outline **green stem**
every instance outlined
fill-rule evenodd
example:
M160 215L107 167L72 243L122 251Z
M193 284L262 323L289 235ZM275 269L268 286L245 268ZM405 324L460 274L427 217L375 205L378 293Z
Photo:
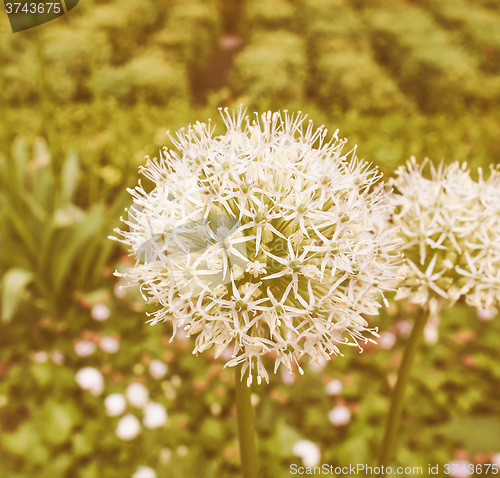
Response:
M257 478L257 460L253 419L253 411L251 403L251 388L247 386L246 379L247 381L248 372L241 378L241 369L242 365L237 365L235 373L236 403L237 409L238 430L243 478Z
M46 68L47 66L45 58L43 39L38 29L34 30L37 65L37 81L39 89L41 113L43 121L42 130L47 140L47 144L51 154L52 164L52 168L56 163L60 164L60 150L55 122L56 116L49 88L49 83L46 74Z
M379 466L390 466L394 451L394 447L399 427L404 404L404 395L418 347L422 337L425 326L429 318L429 312L423 309L419 316L417 316L410 336L407 342L402 361L398 373L397 381L391 396L391 402L386 427L379 458Z

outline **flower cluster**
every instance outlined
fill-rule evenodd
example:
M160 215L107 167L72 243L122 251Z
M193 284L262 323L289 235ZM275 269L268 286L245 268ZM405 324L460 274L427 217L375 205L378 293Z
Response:
M140 183L131 193L135 204L128 210L127 231L115 230L137 259L135 267L120 275L138 283L146 300L160 305L150 322L171 321L175 331L179 328L196 337L194 354L213 347L216 357L231 350L228 367L243 363L242 376L250 366L249 384L253 375L269 380L261 357L269 353L275 357L275 372L281 363L291 371L300 357L307 355L317 362L339 353L338 344L358 345L377 335L376 329L368 326L365 315L377 315L385 291L393 289L400 265L399 241L394 227L389 226L392 209L377 170L356 158L354 149L344 155L345 139L338 139L338 130L328 141L326 128L315 129L304 115L268 112L250 119L241 109L235 113L222 112L226 133L217 137L211 124L197 123L171 137L175 150L163 149L159 159L149 160L142 172L156 187L148 193Z
M484 178L482 170L478 171L478 181L473 180L465 163L461 165L456 162L446 166L442 162L436 167L431 164L427 178L424 174L428 160L418 165L414 157L405 166L400 167L391 183L396 188L391 200L395 207L394 224L399 227L401 236L404 242L403 250L406 257L403 274L405 278L396 296L397 300L407 298L413 303L423 305L434 302L436 308L445 302L454 303L463 296L468 305L481 309L493 309L498 303L500 296L500 173L492 167L488 179Z

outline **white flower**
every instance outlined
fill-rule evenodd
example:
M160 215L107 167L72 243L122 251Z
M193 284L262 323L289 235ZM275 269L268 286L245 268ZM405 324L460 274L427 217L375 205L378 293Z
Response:
M126 402L125 398L122 394L118 393L113 393L106 397L105 401L105 405L106 411L109 416L116 416L121 415L125 411L126 407Z
M500 467L500 453L496 453L492 458L492 464L494 464L498 466L496 467Z
M477 314L480 319L486 321L492 320L498 313L499 312L495 309L488 309L490 310L484 309L477 309Z
M456 478L466 478L470 476L469 467L470 463L464 460L456 460L454 461L449 463L450 469L450 476L452 476Z
M77 342L76 342L74 346L75 352L78 356L82 357L86 357L91 355L95 350L96 349L96 345L92 342L87 340L82 340Z
M107 320L110 316L110 311L108 307L104 304L101 303L94 305L91 310L91 315L94 320L99 321L103 321Z
M48 358L48 353L45 351L38 351L34 353L33 352L32 360L36 363L43 363L47 362Z
M118 340L113 337L109 336L106 336L101 338L99 344L102 350L108 353L116 353L119 349L120 346Z
M118 438L125 440L131 440L137 436L140 433L141 427L139 420L134 415L128 414L120 418L115 432Z
M127 293L126 289L122 283L118 282L114 287L113 290L114 294L117 298L121 299L126 297ZM108 316L109 318L109 313Z
M104 380L102 375L100 371L95 368L91 367L84 367L78 371L75 378L77 382L82 389L90 391L94 395L100 395L104 388Z
M319 447L314 443L308 440L303 439L297 441L293 446L292 453L296 456L301 458L305 467L314 467L319 465L321 459L321 455Z
M488 179L484 179L481 168L478 181L472 179L465 163L461 165L457 162L446 166L442 163L437 167L431 164L429 173L424 175L427 159L420 167L412 157L405 167L400 167L396 172L396 178L390 181L397 191L391 196L395 211L393 222L400 230L406 262L403 273L405 277L397 294L396 299L408 298L413 303L424 305L432 298L440 308L445 301L453 304L463 296L468 305L482 309L493 309L500 299L500 178L500 172L492 167Z
M293 384L295 382L296 378L294 374L286 370L282 370L281 373L281 379L284 384L289 385Z
M400 262L395 228L389 225L392 209L378 171L356 158L354 150L343 152L346 140L337 138L338 130L328 141L326 128L314 129L304 115L267 112L250 120L241 109L232 115L226 110L223 117L227 132L214 138L212 125L197 123L171 138L176 150L163 149L159 159L149 160L142 173L157 186L149 193L139 184L132 192L134 203L128 210L127 231L115 230L137 259L136 265L124 274L114 273L140 284L140 290L146 300L160 305L151 322L172 321L175 332L184 331L195 338L194 354L213 348L217 358L231 347L234 352L226 364L233 367L243 362L242 375L250 368L249 385L254 377L269 379L261 357L271 352L275 354L275 372L282 364L291 372L305 354L317 363L341 352L340 344L360 346L378 335L376 329L368 325L365 316L378 314L380 298L387 304L383 292L393 289Z
M168 369L166 364L159 360L155 359L150 362L149 367L149 371L152 377L156 379L160 379L164 377L167 373Z
M210 410L213 416L219 416L222 411L222 406L218 403L212 403L210 406Z
M176 451L179 456L183 456L183 457L187 455L189 450L188 449L185 445L181 445L177 447Z
M140 466L132 476L132 478L157 478L157 474L156 474L155 470L150 467L146 466Z
M309 363L309 367L312 372L318 373L320 372L326 367L327 361L324 357L318 357L317 361L312 361Z
M165 407L161 404L152 402L145 405L144 410L144 414L143 423L146 428L153 429L161 427L167 422L167 413Z
M328 395L335 396L340 394L343 388L342 382L340 380L336 379L332 379L326 384L325 388Z
M435 317L431 317L425 326L424 331L424 339L428 344L433 345L437 343L439 339L439 320Z
M378 342L379 346L384 349L391 349L394 345L396 341L396 335L390 331L386 331L381 334L379 339Z
M160 464L163 464L161 465L166 466L170 461L172 456L172 452L170 448L162 448L160 452L159 459Z
M149 399L149 393L147 388L143 384L139 383L131 383L126 390L125 395L129 403L133 406L138 408L142 408L148 403Z
M343 426L349 423L351 418L351 412L349 408L342 405L340 405L333 408L328 414L328 418L331 423L336 426Z
M265 263L261 263L257 260L253 262L249 262L246 269L246 272L250 273L256 279L259 275L267 273L266 272Z
M59 365L63 364L65 360L65 358L62 352L58 350L54 350L52 353L51 358L53 362Z

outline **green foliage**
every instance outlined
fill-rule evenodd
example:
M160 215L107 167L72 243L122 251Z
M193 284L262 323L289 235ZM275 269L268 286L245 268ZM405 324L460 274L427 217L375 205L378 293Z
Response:
M156 34L154 40L162 48L165 55L174 57L180 62L185 62L193 78L204 72L212 59L214 50L216 49L220 32L220 22L219 13L216 8L213 1L205 2L195 0L187 2L178 2L169 9L168 17L163 28Z
M500 12L497 4L497 12L478 7L471 9L469 2L462 0L456 0L452 2L435 2L428 0L420 0L421 4L429 9L442 25L449 30L455 33L456 37L465 48L473 52L479 59L481 68L490 73L498 73L500 70L500 30L497 28L500 21Z
M295 30L298 28L299 18L294 3L287 0L247 0L244 5L243 20L241 30L246 37L258 36L266 31L270 32L282 29L285 30Z
M129 62L118 67L108 67L101 70L94 76L93 87L97 94L103 97L113 97L122 102L130 104L139 100L148 101L158 105L165 104L171 99L186 98L188 94L187 83L187 74L185 68L182 64L170 63L164 60L160 51L149 50L143 54L134 58Z
M404 92L413 97L424 111L430 112L445 108L453 109L455 105L472 103L478 99L478 80L474 58L454 45L451 38L435 24L427 13L415 7L394 5L391 9L367 9L363 15L371 29L372 41L378 60L397 76ZM409 14L412 22L404 22Z
M10 321L16 312L27 286L33 281L33 275L31 271L13 267L7 271L3 277L2 290L2 309L1 318L6 321Z
M292 33L280 31L272 33L264 33L255 38L238 56L235 63L231 84L236 94L242 95L246 103L263 108L268 108L272 105L277 105L281 108L286 109L287 105L293 104L303 96L305 82L307 75L307 66L305 48L303 41L300 37Z
M344 0L301 0L300 4L300 8L303 14L303 27L315 55L328 52L328 46L323 44L324 39L334 38L343 41L344 45L348 43L353 47L363 47L368 46L368 38L360 33L364 26L359 14L348 6Z
M409 110L410 106L408 100L401 92L393 81L366 51L353 49L348 42L332 39L324 43L326 47L324 51L318 55L316 65L316 77L318 81L315 85L311 85L312 91L322 104L328 104L332 107L337 107L344 111L354 109L362 113L378 114L390 111Z
M73 298L72 294L77 290L85 291L100 284L102 280L99 272L93 266L102 267L110 257L111 249L109 242L102 242L107 226L104 204L96 202L88 211L82 210L74 201L80 173L78 158L73 154L68 155L60 172L56 171L49 154L41 140L37 140L31 149L21 138L14 145L11 155L0 162L0 271L4 274L2 286L2 314L5 320L11 320L27 287L33 285L33 299L42 299L48 309L55 313L61 314ZM116 214L124 202L121 195L112 213Z

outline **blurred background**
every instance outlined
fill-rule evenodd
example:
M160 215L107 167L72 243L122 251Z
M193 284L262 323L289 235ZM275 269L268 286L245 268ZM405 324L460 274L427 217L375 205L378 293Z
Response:
M190 340L169 341L171 330L167 325L146 326L146 309L136 289L126 288L111 274L131 264L125 251L107 238L131 199L124 189L137 183L137 167L169 142L165 134L197 120L218 119L217 107L243 104L251 110L276 109L300 110L358 146L358 155L378 166L387 175L410 157L466 161L474 168L498 162L500 155L500 4L495 0L145 0L82 0L69 14L37 28L12 34L6 14L0 15L0 476L8 478L124 478L239 477L239 461L234 407L233 372L207 354L194 358ZM277 374L269 384L253 389L262 477L286 477L292 465L375 463L391 389L416 310L398 303L370 323L380 326L381 342L319 366L306 366L306 375ZM404 467L463 461L478 464L500 462L500 322L493 314L476 314L461 304L443 311L440 323L430 322L409 390L397 458Z

